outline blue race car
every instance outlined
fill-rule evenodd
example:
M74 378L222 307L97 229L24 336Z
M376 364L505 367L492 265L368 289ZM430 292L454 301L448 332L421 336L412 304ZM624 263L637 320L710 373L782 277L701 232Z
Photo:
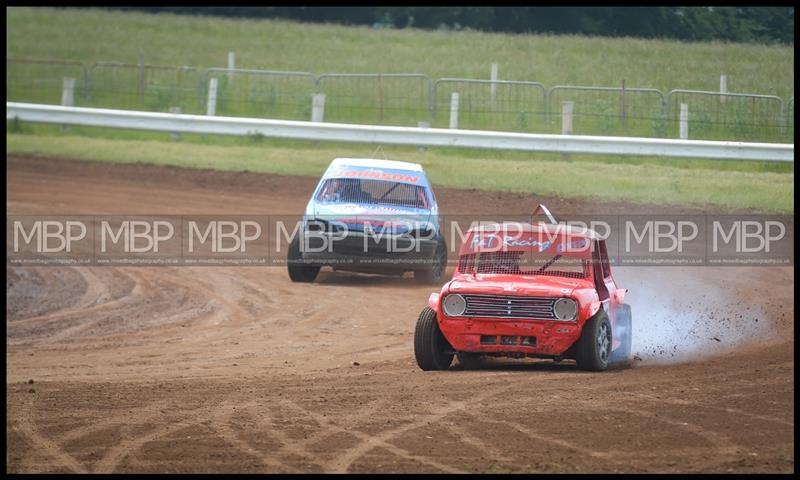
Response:
M337 158L331 164L322 177L307 205L301 227L290 243L287 260L289 277L296 282L313 282L322 266L329 266L336 270L400 275L411 270L416 280L422 283L440 283L447 265L447 247L441 231L436 199L420 164L385 160Z

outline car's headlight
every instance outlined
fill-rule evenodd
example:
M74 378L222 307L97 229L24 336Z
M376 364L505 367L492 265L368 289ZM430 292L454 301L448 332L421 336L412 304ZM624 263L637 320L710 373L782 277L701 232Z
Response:
M578 304L573 300L568 298L561 298L554 303L554 309L555 315L558 320L575 320L578 310Z
M461 315L465 312L466 308L466 302L463 296L456 294L448 295L444 298L443 306L444 312L449 316L457 316Z

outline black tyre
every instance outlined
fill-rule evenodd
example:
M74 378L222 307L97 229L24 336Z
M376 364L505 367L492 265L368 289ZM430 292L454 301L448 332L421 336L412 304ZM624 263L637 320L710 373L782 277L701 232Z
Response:
M414 271L414 278L417 283L424 284L441 284L447 267L447 248L445 243L442 239L438 244L434 256L433 263L427 268Z
M622 364L630 362L631 358L632 338L632 316L630 306L625 304L619 306L617 314L618 318L614 330L614 337L620 340L620 345L612 352L610 362L613 364Z
M607 369L610 362L612 337L612 330L606 312L601 309L600 311L587 321L583 328L576 350L576 357L577 365L581 370L596 371L603 371Z
M457 352L456 355L458 359L460 365L465 369L470 370L479 369L483 364L482 359L482 355L478 353L470 352Z
M416 325L414 339L414 347L416 360L420 368L427 371L434 370L444 370L448 368L452 362L454 354L451 346L439 329L435 311L429 307L425 307L419 317Z
M290 279L294 282L298 282L309 283L314 281L320 270L321 266L307 265L302 262L302 256L300 251L299 238L298 234L291 242L289 246L287 258L288 262L288 271Z

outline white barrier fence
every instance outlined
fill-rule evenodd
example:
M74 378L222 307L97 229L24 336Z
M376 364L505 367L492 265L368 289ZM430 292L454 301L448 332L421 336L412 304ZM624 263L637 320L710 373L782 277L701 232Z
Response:
M794 162L794 144L753 143L645 138L514 133L508 132L342 124L180 114L87 108L7 102L7 120L17 119L30 122L149 130L173 133L219 134L228 135L260 135L265 137L309 140L442 147L455 147L583 154L658 156L716 159L741 159L788 162Z

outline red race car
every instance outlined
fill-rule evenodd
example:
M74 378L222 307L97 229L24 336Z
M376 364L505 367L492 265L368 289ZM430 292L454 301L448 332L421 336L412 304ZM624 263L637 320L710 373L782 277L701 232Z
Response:
M627 289L619 289L612 276L605 242L593 230L556 223L545 207L540 206L553 222L549 223L508 223L484 225L468 230L460 249L458 263L452 279L437 293L432 293L416 324L414 345L417 364L424 370L443 370L449 368L455 355L465 368L477 368L483 356L529 357L576 360L578 368L593 371L605 371L609 364L628 361L631 353L632 320L630 307L623 302Z

